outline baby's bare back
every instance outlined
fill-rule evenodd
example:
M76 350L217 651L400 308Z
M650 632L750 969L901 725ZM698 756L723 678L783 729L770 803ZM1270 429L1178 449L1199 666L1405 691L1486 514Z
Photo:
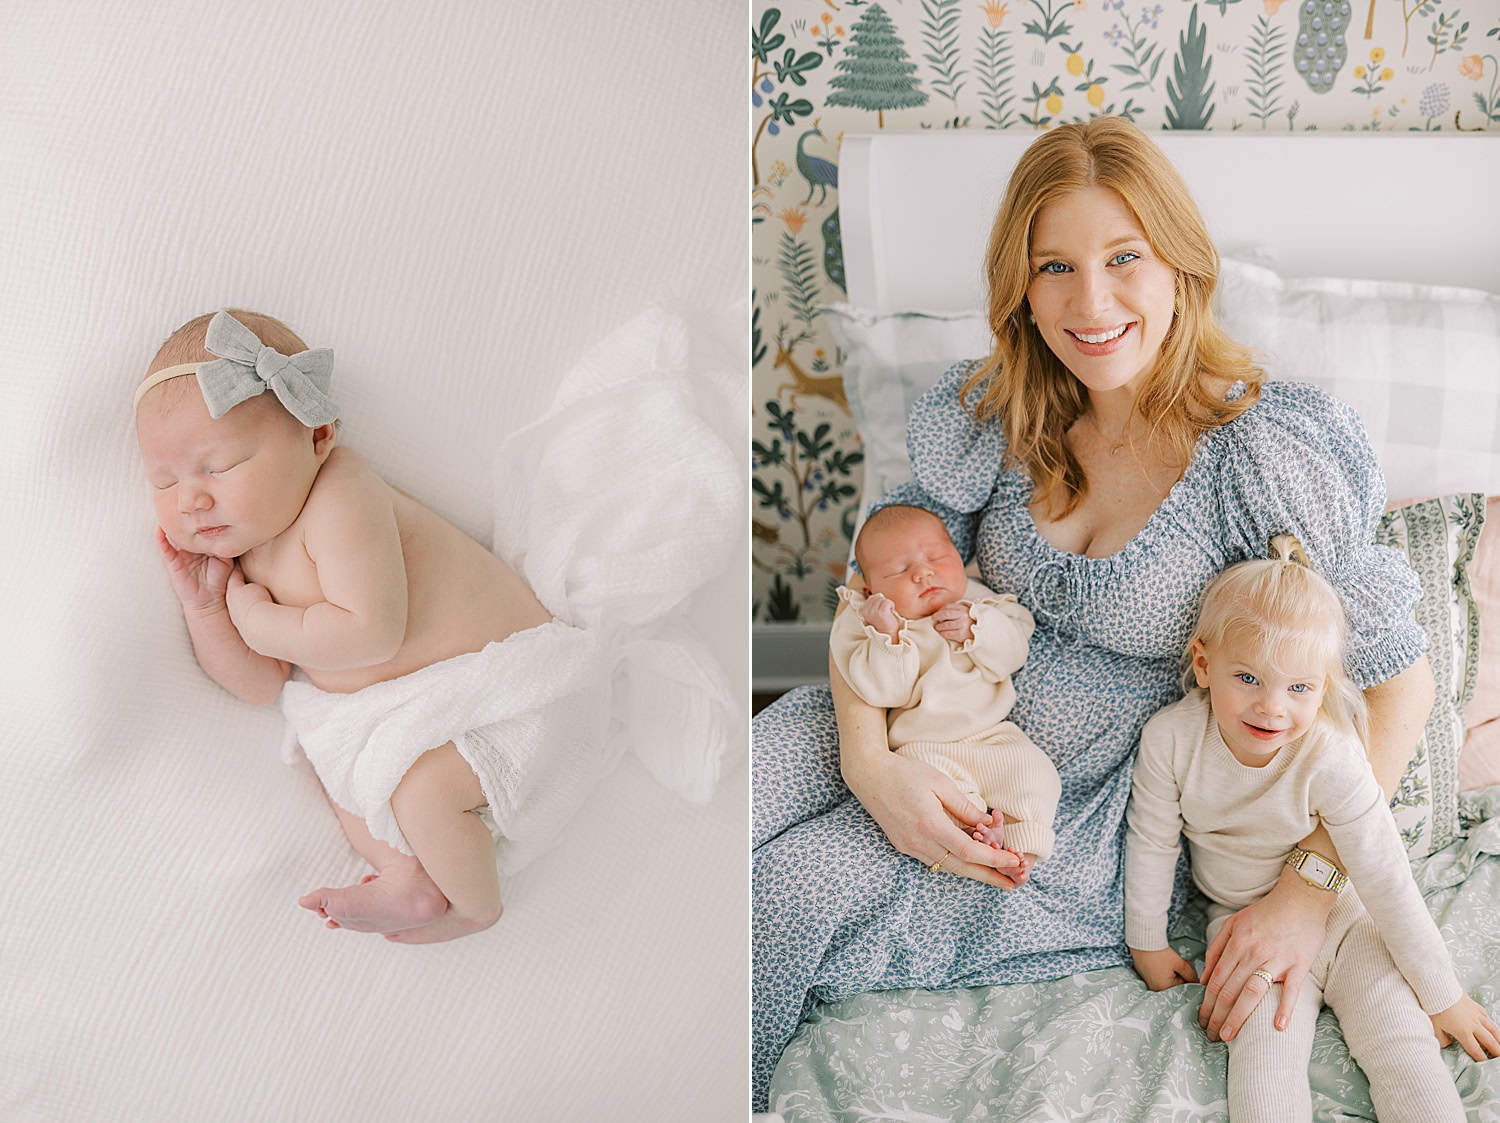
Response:
M304 520L317 516L320 503L336 501L340 484L382 488L389 495L399 535L407 585L407 619L404 638L394 657L377 665L337 670L303 668L314 685L328 692L348 693L484 647L515 632L538 625L552 618L523 580L502 560L430 509L385 483L350 449L338 448L323 467L301 516L284 534L240 559L247 578L265 585L278 603L304 607L326 599L316 568L303 546ZM318 488L329 485L321 496Z

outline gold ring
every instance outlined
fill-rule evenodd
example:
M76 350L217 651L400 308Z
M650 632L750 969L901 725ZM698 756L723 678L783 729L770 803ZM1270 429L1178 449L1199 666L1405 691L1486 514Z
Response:
M939 871L943 863L951 853L945 849L942 856L928 867L929 873L935 873Z
M1263 968L1258 968L1251 972L1252 976L1260 977L1264 980L1269 988L1274 980L1269 972Z

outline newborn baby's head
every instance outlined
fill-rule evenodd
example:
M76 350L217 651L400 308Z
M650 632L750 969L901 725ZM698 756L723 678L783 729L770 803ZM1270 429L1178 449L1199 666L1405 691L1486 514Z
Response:
M310 428L292 415L273 392L263 392L237 403L217 418L212 418L196 377L188 370L148 388L136 404L136 430L159 524L174 548L233 559L285 532L300 514L317 474L334 447L333 423ZM168 338L148 367L147 377L171 367L215 361L204 345L210 314L186 323ZM234 309L231 314L266 345L287 356L307 350L305 344L278 320Z
M921 619L962 598L967 587L964 564L940 519L922 508L898 505L882 508L867 520L856 539L855 555L869 593L886 595L903 619Z

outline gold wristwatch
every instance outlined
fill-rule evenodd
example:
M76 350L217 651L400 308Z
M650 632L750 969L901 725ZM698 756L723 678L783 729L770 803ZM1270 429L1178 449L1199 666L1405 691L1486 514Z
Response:
M1305 850L1299 847L1294 847L1285 859L1285 863L1293 868L1307 881L1314 886L1337 893L1347 885L1348 880L1345 874L1332 862L1318 853Z

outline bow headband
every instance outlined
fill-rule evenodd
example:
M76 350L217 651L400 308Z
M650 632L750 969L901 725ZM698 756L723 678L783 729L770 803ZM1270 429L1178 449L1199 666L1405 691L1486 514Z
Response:
M326 395L331 382L333 355L332 349L305 350L289 357L262 343L258 336L222 309L210 321L205 338L205 349L219 358L212 362L179 364L159 370L146 378L135 391L135 406L152 387L168 379L195 373L211 418L217 419L242 402L270 389L287 410L309 429L333 422L339 414L336 404Z

